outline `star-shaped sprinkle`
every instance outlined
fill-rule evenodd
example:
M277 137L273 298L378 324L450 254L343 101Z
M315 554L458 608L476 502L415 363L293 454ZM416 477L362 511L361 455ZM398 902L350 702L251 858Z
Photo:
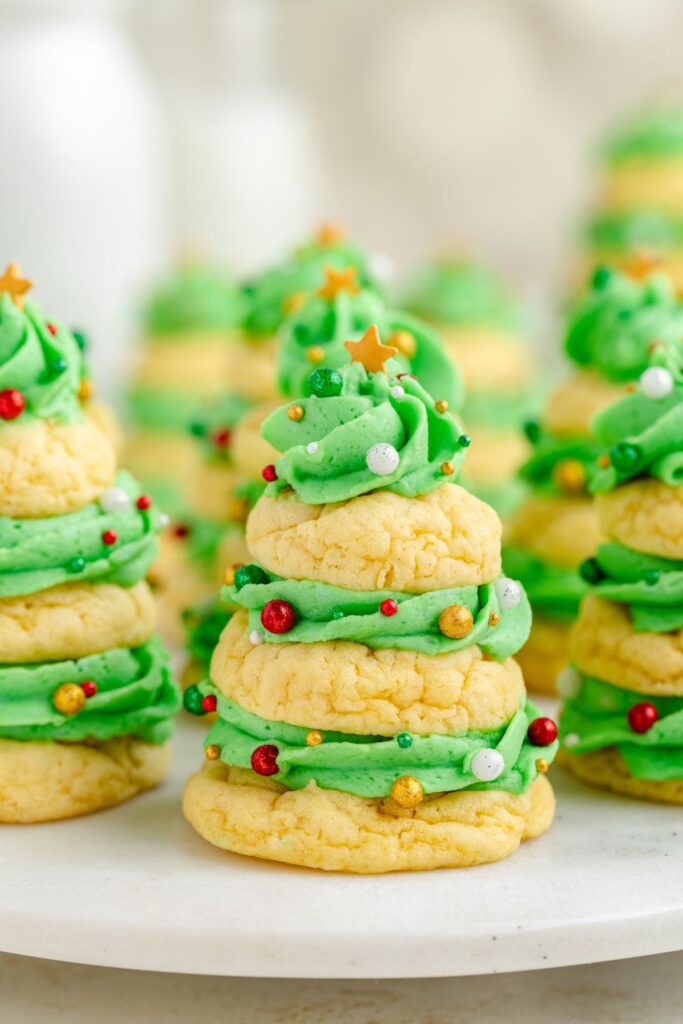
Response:
M346 236L345 228L339 222L331 221L321 223L314 236L314 240L320 245L325 246L332 246L344 240Z
M307 297L307 293L304 291L299 291L293 293L285 298L283 305L284 312L289 315L296 312L305 304Z
M623 268L626 275L636 281L643 281L651 274L662 267L662 260L651 250L643 248L638 248L631 253Z
M396 355L398 351L396 348L382 344L377 326L372 324L359 341L347 341L343 344L351 356L351 361L360 361L368 372L387 372L384 365L386 361Z
M21 272L19 266L14 262L10 262L0 280L0 293L9 293L16 307L22 310L24 305L24 295L32 288L33 282L21 276Z
M354 295L360 291L357 279L357 271L355 267L339 268L327 265L324 269L325 277L324 283L317 291L318 296L332 303L339 293L344 291Z

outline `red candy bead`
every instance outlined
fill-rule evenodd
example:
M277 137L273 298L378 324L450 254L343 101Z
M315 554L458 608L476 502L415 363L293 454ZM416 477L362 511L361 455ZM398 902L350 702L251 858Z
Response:
M216 711L217 705L217 699L215 695L210 694L203 697L201 704L203 710L208 713Z
M115 544L117 540L117 533L112 530L108 530L103 532L102 536L102 540L105 545L110 546Z
M264 776L274 775L278 772L277 757L279 752L278 747L272 744L265 744L256 748L251 755L251 765L253 770L258 774Z
M0 392L0 418L7 420L13 420L22 414L25 410L26 404L23 394L16 389L9 388Z
M260 618L263 626L269 632L279 634L283 634L288 632L294 627L296 619L296 613L293 607L289 602L275 599L266 603L262 609Z
M275 466L276 465L270 464L263 468L262 473L262 478L268 482L272 482L278 479Z
M226 428L215 432L213 436L213 442L216 447L225 447L229 444L231 436L231 431Z
M628 724L633 731L640 734L647 732L655 724L659 717L659 713L654 705L648 702L641 702L632 706L628 713Z
M141 511L146 511L151 507L153 503L151 498L149 495L143 494L137 499L136 503L136 507Z
M551 718L545 717L540 717L533 720L528 727L527 735L529 740L533 745L542 747L550 745L556 740L558 733L558 728L555 722Z
M46 324L48 332L49 331L51 335L56 336L58 329L56 325L50 322Z
M190 531L189 526L181 523L176 525L173 530L175 536L180 539L184 538L188 536Z
M98 692L98 688L96 683L91 680L87 680L80 685L86 697L87 698L91 698Z
M389 617L395 615L398 610L398 603L393 599L389 598L382 601L380 605L380 612L384 615Z

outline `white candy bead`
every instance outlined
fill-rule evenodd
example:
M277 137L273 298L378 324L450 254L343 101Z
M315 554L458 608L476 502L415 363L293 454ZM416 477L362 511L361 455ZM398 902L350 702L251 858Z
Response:
M580 742L580 738L578 734L574 733L568 733L564 738L564 746L568 748L574 747Z
M390 388L390 393L394 398L399 399L403 398L405 395L405 389L400 385L395 385Z
M256 646L262 643L264 639L263 633L259 630L255 630L250 633L249 638L251 643Z
M400 458L398 451L393 445L386 443L377 443L369 448L366 453L366 464L371 473L378 476L388 476L394 473L399 466Z
M573 700L578 694L581 683L580 677L576 669L571 666L567 666L560 671L557 677L556 683L559 696L566 700Z
M159 519L161 527L164 528L168 527L170 524L170 516L166 513L161 513Z
M503 756L495 748L488 748L477 751L472 759L470 768L473 774L478 780L486 782L494 780L500 776L504 770L505 764Z
M494 588L501 610L508 610L517 606L520 602L523 595L523 586L517 581L507 577L502 577L494 582Z
M126 491L119 487L110 487L102 493L99 499L99 503L102 509L108 513L120 509L126 508L130 506L131 500Z
M640 388L643 393L648 399L657 400L667 397L672 393L674 385L672 374L666 368L653 366L645 370L640 377Z
M318 450L318 442L310 442L306 448L307 453L311 455L315 454Z

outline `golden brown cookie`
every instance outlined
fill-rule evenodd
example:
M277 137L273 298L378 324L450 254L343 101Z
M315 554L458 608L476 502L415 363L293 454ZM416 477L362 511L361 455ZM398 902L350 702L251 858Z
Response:
M534 495L523 501L516 511L508 528L507 543L525 549L542 560L564 568L578 567L583 560L593 555L602 538L592 500L586 496L552 496Z
M499 392L503 394L526 390L535 376L533 352L525 341L505 329L485 325L479 326L472 325L457 327L437 323L437 329L443 338L448 352L461 370L468 392Z
M181 491L189 486L191 475L199 459L198 447L195 440L188 434L141 428L129 432L123 460L124 464L134 475L146 480L167 479L176 480Z
M524 683L518 666L511 658L502 663L487 658L476 645L455 653L432 655L392 649L374 650L362 644L346 641L303 644L251 644L246 611L241 610L234 615L223 632L212 659L211 678L221 691L249 711L264 718L305 726L315 722L316 728L350 733L388 735L404 730L420 734L450 734L499 728L512 718L524 699Z
M147 583L142 581L130 588L103 583L96 584L82 583L65 584L31 595L0 599L0 662L13 664L77 658L118 647L134 647L147 642L156 624L155 603Z
M529 453L528 444L520 431L499 430L475 425L470 430L472 444L468 451L465 469L468 481L474 486L499 485L513 477Z
M535 612L530 636L523 648L515 654L515 658L521 668L524 680L529 691L550 696L556 695L557 691L556 683L558 675L569 661L569 645L570 627L569 623L545 617Z
M229 361L229 350L232 344L237 344L237 332L228 329L220 331L194 331L180 332L170 341L167 336L149 336L140 345L138 362L135 371L136 387L158 391L180 389L185 393L194 392L201 396L222 394L228 381Z
M558 762L578 778L593 785L624 795L652 801L683 805L683 779L657 781L633 778L617 748L611 747L590 753L579 755L569 754L562 749L558 754Z
M170 758L170 746L146 744L128 735L100 743L21 742L0 738L0 823L29 823L63 819L97 811L119 803L157 785L165 776Z
M456 484L445 484L426 495L409 498L387 491L377 491L341 503L308 506L289 493L276 498L261 496L247 522L247 544L254 559L271 572L287 578L314 580L351 589L369 590L388 589L418 593L448 587L472 585L493 581L500 574L500 520L490 507Z
M229 567L247 563L251 561L251 556L248 550L244 533L240 527L234 525L227 528L220 541L217 554L217 570L220 583Z
M553 433L560 435L573 435L586 436L590 434L590 424L595 415L625 393L625 388L610 383L593 370L581 370L555 388L547 403L543 418L544 426Z
M320 789L313 783L295 792L247 770L232 768L214 761L189 779L183 798L184 815L201 836L222 849L254 857L325 870L368 874L404 870L424 870L442 867L465 867L499 860L514 852L522 841L537 836L550 827L556 802L549 781L542 775L520 796L497 790L430 795L415 810L400 809L392 799L365 799L341 792Z
M184 610L211 596L217 591L219 583L218 572L213 574L202 567L190 555L186 541L175 536L171 530L161 533L159 553L148 575L157 604L160 630L167 641L176 646L184 646L185 634L182 622L182 614Z
M261 402L250 410L239 422L232 432L231 447L232 458L236 469L247 479L260 479L260 474L263 467L276 461L279 454L261 435L261 427L265 419L282 403L279 401Z
M661 159L654 159L650 156L640 159L633 158L610 167L604 173L599 199L600 208L611 213L624 212L640 209L655 210L679 216L683 214L683 158L671 156Z
M246 522L247 509L246 502L235 493L238 486L245 483L245 479L231 463L213 460L198 462L190 474L187 494L194 513L204 519L208 519L216 523L223 523L232 520Z
M570 651L572 661L586 674L632 691L658 696L683 696L683 630L665 633L635 632L627 606L608 602L592 594L584 598L579 616L571 632Z
M111 442L91 418L63 424L46 420L33 420L24 426L19 423L3 425L0 452L0 515L18 518L35 518L69 513L94 500L113 483L116 466L115 453Z
M232 390L240 395L258 402L276 399L278 395L276 380L277 340L273 338L254 340L244 337L238 343L230 346L228 353L227 379Z
M628 547L640 552L671 559L683 559L683 487L672 487L654 478L643 478L622 485L607 493L598 495L596 499L596 510L603 532L611 538Z

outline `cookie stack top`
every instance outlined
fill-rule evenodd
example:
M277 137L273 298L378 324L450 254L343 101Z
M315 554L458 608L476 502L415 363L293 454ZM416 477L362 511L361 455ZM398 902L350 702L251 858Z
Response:
M583 575L591 584L572 634L571 653L574 666L562 676L564 746L571 755L591 754L616 748L627 768L618 786L610 769L592 781L656 798L680 800L683 777L683 676L680 653L683 622L683 363L679 339L672 342L654 342L647 368L641 375L636 389L601 413L595 420L595 436L603 451L592 484L601 531L608 539L583 566Z

